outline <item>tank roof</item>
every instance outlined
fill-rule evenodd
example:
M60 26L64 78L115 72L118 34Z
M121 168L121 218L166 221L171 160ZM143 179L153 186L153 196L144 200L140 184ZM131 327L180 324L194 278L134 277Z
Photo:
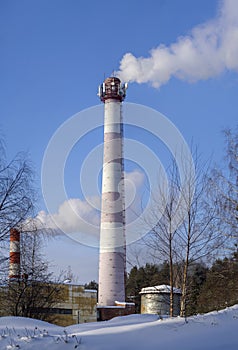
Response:
M160 285L151 287L142 288L140 294L144 294L157 293L157 294L162 293L170 293L171 289L172 288L168 285L162 284L164 285ZM181 290L178 288L173 287L173 293L176 294L181 294Z

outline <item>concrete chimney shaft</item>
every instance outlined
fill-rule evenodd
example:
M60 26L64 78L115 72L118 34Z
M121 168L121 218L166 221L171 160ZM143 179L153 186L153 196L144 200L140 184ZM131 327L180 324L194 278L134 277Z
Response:
M99 94L100 98L104 103L104 153L102 179L101 221L100 232L99 280L99 295L98 306L111 306L115 305L115 301L125 301L125 234L124 187L124 171L123 148L123 125L122 118L121 103L124 99L126 94L126 87L117 77L110 77L105 80L103 84L99 87Z

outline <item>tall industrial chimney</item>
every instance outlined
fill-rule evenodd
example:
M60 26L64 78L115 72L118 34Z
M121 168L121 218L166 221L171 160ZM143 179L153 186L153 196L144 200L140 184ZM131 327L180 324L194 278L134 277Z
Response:
M13 228L11 229L10 230L10 254L9 273L9 277L10 281L13 280L19 280L20 278L20 233L17 229Z
M125 245L125 233L124 186L123 133L122 110L121 102L125 99L127 85L121 83L120 79L113 77L108 77L99 87L99 96L104 105L104 154L102 178L101 224L100 229L100 245L99 268L99 285L98 306L114 306L116 301L125 302L125 266L126 262Z

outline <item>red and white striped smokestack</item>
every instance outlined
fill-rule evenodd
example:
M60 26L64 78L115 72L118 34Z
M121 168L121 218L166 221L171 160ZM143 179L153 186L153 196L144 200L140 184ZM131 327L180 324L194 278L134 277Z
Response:
M101 224L100 229L100 245L99 268L99 295L98 306L111 306L115 305L115 301L125 301L125 263L126 259L125 252L125 220L123 186L124 167L123 152L123 128L121 104L126 95L126 85L121 83L119 79L115 77L108 77L99 88L99 94L100 98L104 103L104 154L102 180Z
M17 229L13 228L11 229L10 230L10 255L9 274L9 279L20 279L20 233Z

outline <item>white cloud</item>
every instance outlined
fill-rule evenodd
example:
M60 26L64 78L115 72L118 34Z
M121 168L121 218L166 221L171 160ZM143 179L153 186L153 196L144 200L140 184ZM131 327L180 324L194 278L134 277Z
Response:
M139 217L141 213L142 201L142 195L140 189L142 189L142 185L144 184L145 178L145 174L140 171L136 169L131 172L125 174L125 198L126 218L126 222L127 224L138 218L138 215Z
M54 233L59 234L63 232L69 234L76 232L82 232L87 233L91 235L98 235L99 219L100 219L98 210L96 208L89 204L87 200L83 200L75 198L71 198L60 205L57 213L48 214L44 211L38 212L37 220L43 224L46 227L53 230ZM96 203L97 198L93 199Z
M68 234L73 238L75 234L75 239L84 243L88 243L87 237L92 237L95 242L99 237L100 215L100 203L101 199L100 196L94 196L84 200L73 198L69 199L60 205L57 213L48 214L44 211L40 211L34 220L34 224L39 228L48 229L55 235L64 233ZM135 209L141 201L139 191L143 184L144 180L144 174L136 168L133 172L125 173L126 203L126 207ZM92 242L90 238L89 242Z
M125 173L125 179L126 181L130 181L130 183L133 183L136 188L140 187L143 184L145 176L144 175L140 170L136 169L131 172L127 173Z
M156 48L151 50L149 57L140 57L136 58L132 53L126 53L123 57L120 63L120 69L117 73L120 78L124 81L130 81L140 83L150 83L155 87L159 87L168 82L171 77L176 77L179 79L192 82L203 80L217 76L227 70L231 70L238 71L238 0L223 0L219 9L217 17L192 29L189 35L178 38L176 42L168 46L161 45Z

